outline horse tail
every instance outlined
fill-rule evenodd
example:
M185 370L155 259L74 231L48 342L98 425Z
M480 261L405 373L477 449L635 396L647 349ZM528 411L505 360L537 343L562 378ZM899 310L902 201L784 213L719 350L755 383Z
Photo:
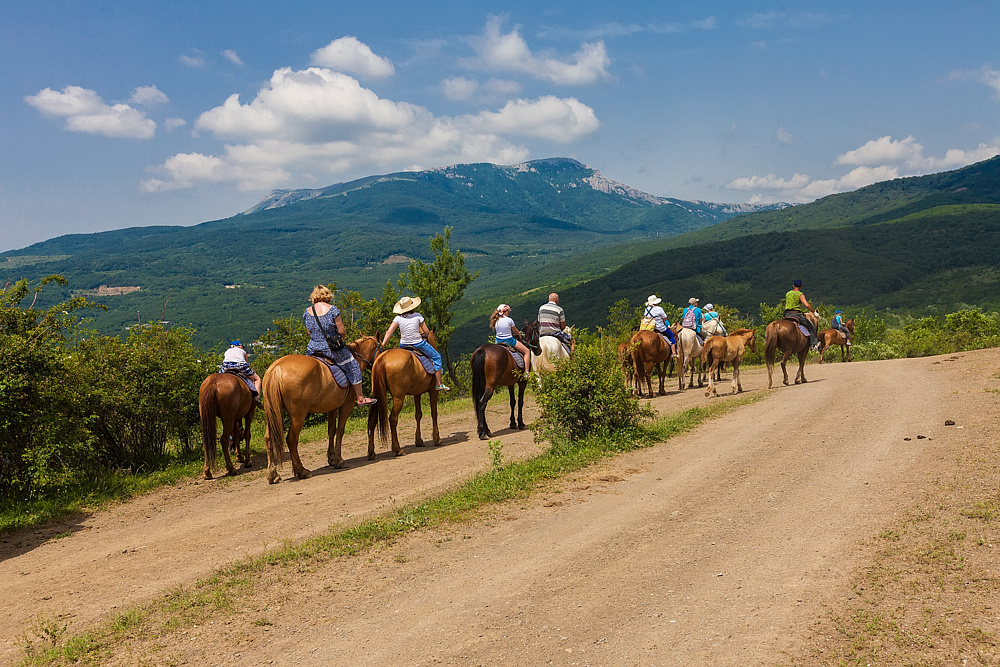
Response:
M630 353L632 363L634 370L635 377L641 379L645 377L645 368L644 357L642 351L642 346L641 341L634 343L630 343L631 348Z
M776 354L778 342L778 332L776 323L772 322L767 327L765 331L765 363L770 366L773 366Z
M267 453L271 464L278 468L282 466L283 455L285 447L283 412L283 399L280 379L270 371L263 377L262 389L267 437L265 439ZM274 370L280 373L280 368Z
M372 385L372 397L377 399L377 403L369 408L368 421L368 430L370 434L377 431L380 444L384 448L388 439L388 415L387 392L387 373L384 359L378 359L372 367L371 381Z
M485 369L486 355L484 347L480 347L475 350L471 358L472 380L472 395L477 415L479 414L481 401L485 395L486 389L486 373Z
M199 398L199 409L201 420L204 451L207 469L211 470L215 462L217 450L217 428L218 406L219 402L216 384L212 383L201 392Z

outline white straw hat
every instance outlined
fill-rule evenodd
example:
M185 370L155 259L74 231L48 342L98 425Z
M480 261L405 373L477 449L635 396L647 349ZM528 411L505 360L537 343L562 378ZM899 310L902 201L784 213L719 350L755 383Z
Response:
M649 296L645 304L649 306L660 304L662 300L654 294Z
M421 304L421 297L413 297L405 296L396 302L393 308L393 312L397 314L402 314L414 310Z

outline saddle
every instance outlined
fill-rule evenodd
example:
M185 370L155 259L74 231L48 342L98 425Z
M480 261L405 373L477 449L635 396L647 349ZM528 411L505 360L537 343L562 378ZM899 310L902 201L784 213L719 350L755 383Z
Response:
M810 333L807 327L806 327L796 318L788 316L790 317L784 317L781 319L794 323L797 328L801 334L807 338L810 338Z
M554 338L560 342L560 343L566 351L568 356L571 352L570 346L556 333L541 333L538 338L546 337L550 337Z
M399 348L408 351L414 355L428 374L434 374L433 361L423 353L423 351L416 348L404 345Z
M337 363L325 356L320 354L313 354L308 356L310 356L321 362L328 367L336 383L341 387L347 387L349 384L347 376L345 372Z
M227 369L219 371L220 373L231 374L243 381L248 387L252 395L257 395L257 391L252 380L236 369Z
M525 364L523 355L514 349L507 346L504 346L510 354L515 364L522 372L525 368Z

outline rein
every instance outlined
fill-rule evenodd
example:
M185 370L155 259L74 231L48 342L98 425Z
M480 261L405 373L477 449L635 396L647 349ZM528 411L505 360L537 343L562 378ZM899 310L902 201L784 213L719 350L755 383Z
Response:
M377 351L373 354L371 359L369 360L360 355L351 345L357 346L357 342L353 342L347 346L352 354L359 362L363 362L371 368L373 366L375 358L383 351L382 343L374 337L370 336L366 336L363 338L371 338L377 343Z

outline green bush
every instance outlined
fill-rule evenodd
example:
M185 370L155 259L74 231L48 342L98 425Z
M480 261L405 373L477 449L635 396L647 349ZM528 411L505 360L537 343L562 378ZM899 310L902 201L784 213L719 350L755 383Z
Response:
M80 341L73 357L76 371L85 383L85 390L80 399L87 417L87 426L94 439L95 454L99 463L110 468L125 468L134 470L153 465L167 453L167 442L172 436L188 450L195 427L200 423L197 399L200 384L206 375L217 370L213 364L203 364L191 342L193 330L181 328L169 330L157 325L132 328L125 343L116 337L94 336Z
M589 436L610 436L638 428L643 420L652 416L651 408L642 407L626 385L623 371L615 356L615 347L609 344L578 344L574 355L559 365L556 371L545 376L544 383L537 393L541 414L534 427L539 437L548 440L558 447Z

